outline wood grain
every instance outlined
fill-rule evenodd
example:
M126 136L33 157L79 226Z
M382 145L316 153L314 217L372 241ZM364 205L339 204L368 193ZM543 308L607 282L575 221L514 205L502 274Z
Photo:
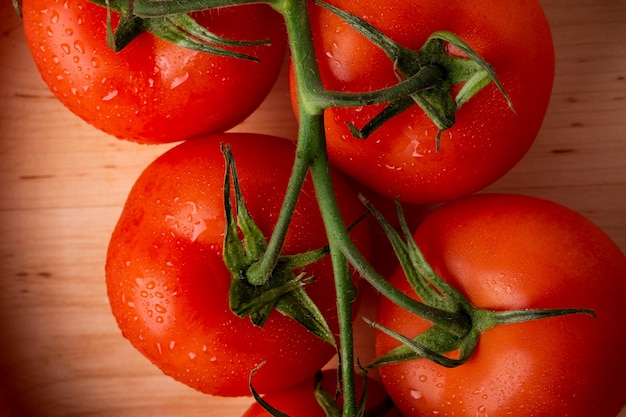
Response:
M27 49L19 20L6 0L0 8L0 416L66 417L185 416L238 417L252 400L213 398L194 391L162 375L123 339L110 313L104 288L103 265L109 236L130 187L143 168L170 145L151 147L122 142L100 133L70 113L55 99L40 79ZM569 206L594 220L626 251L626 29L626 0L543 0L553 30L557 54L557 75L551 106L537 142L524 160L488 190L522 193L543 197ZM279 82L262 107L236 130L294 136L296 128L289 104L285 70Z

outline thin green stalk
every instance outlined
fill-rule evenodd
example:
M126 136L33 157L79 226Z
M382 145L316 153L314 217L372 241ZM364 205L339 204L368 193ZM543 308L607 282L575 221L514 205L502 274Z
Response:
M299 193L306 178L311 161L310 139L312 135L305 123L299 123L299 129L294 166L276 226L269 241L267 250L260 260L249 268L246 277L250 283L263 283L268 278L277 262L283 245L288 227L296 205ZM296 75L298 79L298 85L299 103L306 103L312 91L322 88L318 70L314 70L317 66L314 55L309 52L313 50L312 35L308 15L307 2L302 0L272 1L273 7L284 16L293 63L296 67ZM304 105L300 105L301 119L307 119L312 113ZM307 67L310 71L304 71Z
M309 168L310 162L307 151L302 149L307 146L306 142L298 142L294 164L286 192L275 228L271 236L266 250L264 254L258 262L250 266L246 272L246 278L252 285L261 285L266 282L277 263L281 253L282 248L291 219L295 207Z

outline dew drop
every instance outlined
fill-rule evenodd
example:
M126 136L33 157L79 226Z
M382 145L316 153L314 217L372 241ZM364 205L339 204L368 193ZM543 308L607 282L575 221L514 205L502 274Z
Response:
M71 48L69 44L64 43L60 45L61 48L65 54L70 54L71 50Z
M189 358L193 360L197 355L193 352L189 352L188 354Z
M109 101L116 97L118 94L118 90L113 90L105 96L103 97L102 98L103 101Z
M180 76L175 78L172 82L170 86L170 89L174 89L184 83L189 78L189 74L187 71L186 73Z
M414 399L419 399L423 396L421 392L416 390L410 390L410 396Z
M167 312L167 309L161 305L160 304L156 304L155 307L155 309L157 312L162 314Z
M74 42L74 49L82 54L86 53L85 52L85 46L83 42L79 40L78 40Z
M59 22L60 17L58 13L59 12L53 11L50 17L50 23L55 24Z
M172 340L173 341L170 341L169 345L169 349L172 350L174 349L176 342Z

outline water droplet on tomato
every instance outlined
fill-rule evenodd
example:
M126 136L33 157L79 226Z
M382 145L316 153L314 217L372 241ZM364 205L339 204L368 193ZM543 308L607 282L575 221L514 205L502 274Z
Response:
M169 349L172 350L174 349L176 343L173 339L172 341L170 341L169 345Z
M54 35L54 33L51 27L48 26L46 29L46 33L48 37L52 38Z
M195 359L195 358L197 355L193 352L189 352L188 355L191 360Z
M189 77L189 73L187 71L186 73L178 77L174 78L170 86L170 89L175 89L186 81L187 81Z
M167 309L163 306L159 304L156 304L155 307L155 309L157 312L162 314L167 312Z
M113 90L103 97L102 98L103 101L109 101L116 97L118 94L118 90Z
M74 42L74 49L82 54L86 53L85 52L85 47L84 43L80 40L78 40Z
M420 375L419 377L419 381L422 382L426 382L428 379L427 375Z
M91 59L91 64L93 68L99 68L101 63L99 58L95 57Z
M50 23L55 24L59 22L60 17L57 11L53 10L51 15L50 18Z
M409 393L411 397L411 398L416 399L420 399L424 396L423 395L420 391L411 389Z
M65 54L70 54L71 50L71 48L69 44L64 43L60 45L61 48Z

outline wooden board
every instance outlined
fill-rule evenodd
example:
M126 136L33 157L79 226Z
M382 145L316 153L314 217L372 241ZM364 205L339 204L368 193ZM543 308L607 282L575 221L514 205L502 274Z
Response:
M102 417L149 416L160 417L187 416L238 417L252 400L248 399L221 399L200 394L162 375L123 339L110 313L104 287L103 266L108 238L130 187L142 169L168 146L145 147L113 139L85 124L56 101L40 79L26 47L20 23L7 0L3 0L0 13L0 416L83 416ZM548 198L571 207L592 219L626 251L626 0L542 0L553 29L557 53L557 75L551 106L537 142L524 160L489 190L522 193ZM296 130L288 99L285 71L265 104L237 130L293 136Z

